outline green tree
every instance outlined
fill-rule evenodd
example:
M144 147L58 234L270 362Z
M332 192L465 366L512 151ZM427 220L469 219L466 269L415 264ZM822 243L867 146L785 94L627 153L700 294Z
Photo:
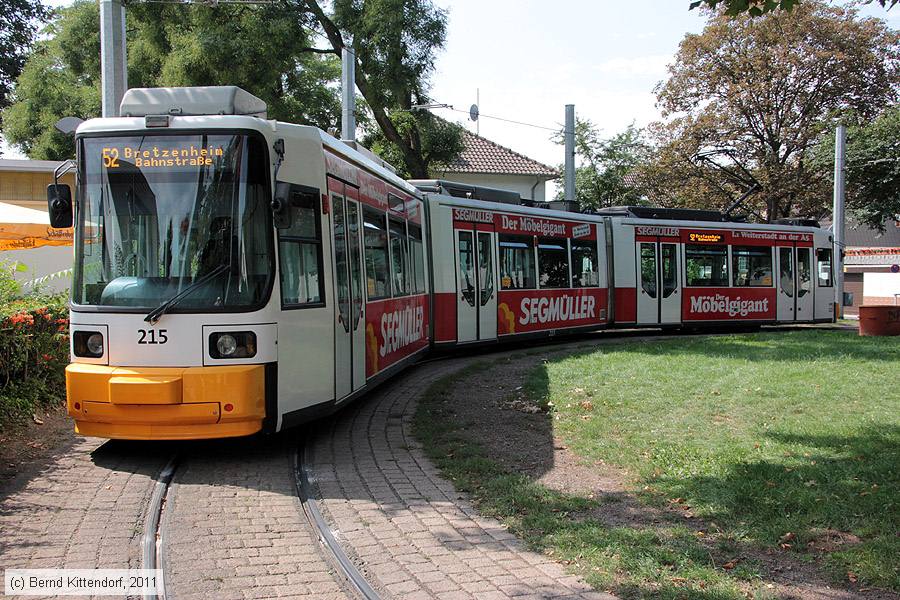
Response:
M810 0L798 4L790 14L776 11L761 17L720 15L712 17L701 34L688 34L681 43L668 79L657 88L658 103L666 120L650 128L655 143L654 160L641 169L641 180L648 188L651 200L686 206L725 208L743 195L753 192L744 205L767 221L799 213L817 215L827 210L829 195L826 175L809 160L809 154L825 130L833 129L833 118L842 111L853 110L860 119L871 119L896 100L900 83L900 35L880 20L859 18L857 11Z
M790 12L802 0L691 0L689 7L691 10L703 6L713 9L721 8L726 15L734 16L746 13L752 16L759 16L773 11L780 10ZM862 4L870 4L876 2L886 9L894 7L900 0L863 0Z
M8 106L15 81L21 73L40 23L48 17L48 10L37 0L4 0L0 5L0 74L0 110Z
M370 130L367 139L382 156L411 178L427 178L431 166L449 161L462 151L461 130L423 111L412 110L412 106L426 103L436 54L443 47L446 34L447 14L430 0L333 0L330 13L323 8L324 2L305 0L305 4L315 18L319 30L337 56L348 45L355 53L359 65L356 71L356 84L379 130Z
M340 63L333 55L310 52L310 31L302 11L289 5L227 6L212 7L157 4L130 5L126 16L129 87L208 85L239 85L267 102L271 118L332 129L340 120L339 98L333 83L339 78ZM62 10L46 29L46 40L37 44L18 81L12 106L4 112L7 138L33 158L60 160L74 155L72 140L56 132L52 126L62 116L94 117L100 114L99 14L96 2L80 1Z
M883 229L885 222L900 219L900 106L892 106L877 119L869 123L848 127L845 159L846 175L846 204L860 219L873 228ZM822 171L831 173L833 178L834 136L828 134L814 153L814 160Z
M644 194L635 175L636 169L648 159L649 148L643 138L643 131L631 124L623 131L607 139L601 137L597 128L589 119L576 119L575 138L576 155L581 163L576 169L575 175L576 199L582 209L595 209L619 205L645 204ZM563 174L556 200L564 199L565 174ZM564 139L561 134L553 138L557 143L564 144Z

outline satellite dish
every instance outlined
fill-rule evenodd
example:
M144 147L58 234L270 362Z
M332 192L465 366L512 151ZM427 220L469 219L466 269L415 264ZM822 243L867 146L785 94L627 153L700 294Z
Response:
M479 116L479 109L477 104L472 104L470 108L469 114L471 122L472 121L477 121Z

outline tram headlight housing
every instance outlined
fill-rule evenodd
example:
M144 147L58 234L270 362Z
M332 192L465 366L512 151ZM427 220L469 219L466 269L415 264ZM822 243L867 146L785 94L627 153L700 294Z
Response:
M209 338L209 352L211 357L215 359L226 359L251 358L255 356L257 351L256 336L254 332L245 331L243 332L220 332L212 333Z
M73 351L76 357L97 358L103 357L104 352L104 341L102 333L95 331L73 331Z

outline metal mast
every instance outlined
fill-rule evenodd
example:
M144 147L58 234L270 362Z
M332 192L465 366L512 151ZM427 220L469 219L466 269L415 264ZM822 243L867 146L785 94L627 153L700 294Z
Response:
M565 147L565 180L564 199L569 202L575 202L575 110L574 105L570 104L565 106L565 129L564 133Z
M835 298L838 319L843 317L844 288L843 253L845 242L845 152L846 130L845 125L838 125L835 134L835 156L834 189L833 222L834 255L833 260L835 271Z
M126 43L125 24L125 9L120 0L100 0L100 32L101 54L101 85L102 117L109 117L119 116L119 106L127 87Z
M355 141L356 128L355 111L355 55L353 51L345 45L342 51L342 75L341 92L342 114L342 139L345 141Z

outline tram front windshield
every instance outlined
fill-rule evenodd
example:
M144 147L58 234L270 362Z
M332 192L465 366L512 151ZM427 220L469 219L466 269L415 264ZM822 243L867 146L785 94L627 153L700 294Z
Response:
M256 136L211 133L191 135L140 135L82 139L80 148L81 174L76 235L76 260L72 295L74 304L151 310L184 291L173 312L196 312L258 306L266 300L272 274L272 232L269 213L266 155L263 141Z

